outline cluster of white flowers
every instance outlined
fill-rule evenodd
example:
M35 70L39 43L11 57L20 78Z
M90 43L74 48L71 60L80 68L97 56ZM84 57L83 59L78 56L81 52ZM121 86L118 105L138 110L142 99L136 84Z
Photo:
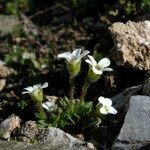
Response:
M58 55L58 58L62 58L66 59L68 63L75 64L81 62L82 58L87 55L89 59L84 60L90 65L90 66L94 74L100 75L105 71L113 71L113 69L107 67L110 65L110 61L108 58L104 58L102 59L97 63L93 56L89 55L89 51L85 50L87 51L82 52L82 49L75 49L72 53L68 52L63 53ZM32 98L37 99L41 96L40 100L43 101L43 88L44 88L48 87L48 83L46 82L43 84L38 84L25 88L24 87L25 91L21 93L24 94L28 93ZM108 98L105 98L101 96L98 99L99 102L102 106L99 111L103 114L116 114L117 112L117 110L113 107L112 106L112 100ZM49 111L50 111L57 107L56 106L55 102L45 101L47 102L42 103L42 107L48 110Z
M32 86L30 86L26 88L23 89L26 90L21 93L24 94L28 94L34 99L35 99L39 100L39 98L42 103L43 100L43 88L47 88L48 87L48 83L46 82L43 84L36 84ZM49 111L50 111L54 110L57 106L54 102L48 101L44 102L42 104L42 107L48 110ZM38 94L41 93L40 95Z
M81 60L84 56L88 55L88 57L90 59L86 59L85 62L87 62L90 66L93 72L94 73L98 75L103 75L101 74L105 71L113 71L113 69L108 67L110 64L110 60L108 58L104 58L102 59L98 62L97 63L93 56L89 55L89 51L83 51L81 54L82 49L77 49L72 52L73 53L67 52L63 53L58 55L58 58L62 58L67 60L68 63L72 63L75 64L81 61ZM102 103L102 107L100 109L100 113L105 114L115 114L117 113L116 109L112 107L112 103L111 99L102 97L98 97L100 98L98 100L101 105Z
M89 59L84 60L91 66L94 73L100 75L105 71L113 71L113 69L112 68L108 68L108 67L110 64L110 60L108 58L104 58L102 59L97 63L93 56L87 54L91 53L87 50L86 50L82 52L82 49L75 49L72 53L70 52L66 52L58 55L58 58L62 58L67 60L68 63L75 64L81 61L81 59L87 55L88 55Z

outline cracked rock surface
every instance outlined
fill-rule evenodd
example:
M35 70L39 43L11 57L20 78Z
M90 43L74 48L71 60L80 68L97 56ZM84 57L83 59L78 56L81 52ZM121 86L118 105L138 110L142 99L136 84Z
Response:
M115 61L118 66L122 66L139 70L149 70L150 68L150 20L150 16L149 19L142 21L136 21L138 22L130 21L126 22L125 24L120 22L117 22L113 24L109 28L111 34L113 38L115 46L115 50L110 54L112 59Z

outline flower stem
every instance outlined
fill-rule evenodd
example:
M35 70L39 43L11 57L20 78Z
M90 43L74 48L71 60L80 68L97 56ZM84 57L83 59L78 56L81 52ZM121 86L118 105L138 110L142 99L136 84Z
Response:
M70 85L69 96L72 101L74 98L75 88L74 84L74 80L75 78L74 77L70 77Z
M42 103L40 102L36 102L35 105L35 113L39 116L35 116L38 118L36 119L42 119L43 120L47 119L46 113L45 112L42 106Z
M87 91L89 87L90 83L86 81L85 82L82 88L81 93L80 99L83 100L84 100L87 93Z

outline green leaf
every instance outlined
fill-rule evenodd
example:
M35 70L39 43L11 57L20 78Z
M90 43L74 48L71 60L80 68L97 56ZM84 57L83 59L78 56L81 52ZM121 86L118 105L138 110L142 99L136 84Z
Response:
M37 119L44 119L45 117L45 113L43 112L35 112L35 115Z

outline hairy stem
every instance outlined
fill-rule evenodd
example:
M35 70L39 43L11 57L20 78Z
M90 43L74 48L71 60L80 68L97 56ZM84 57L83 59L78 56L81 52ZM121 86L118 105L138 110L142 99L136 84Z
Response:
M69 96L72 101L74 98L75 88L74 84L74 80L75 78L74 77L70 77L70 85Z
M82 88L81 93L80 99L84 100L87 93L87 91L89 87L90 84L86 81Z
M35 105L35 113L39 115L40 116L36 118L41 119L45 119L43 120L47 119L46 113L45 112L42 106L42 103L40 102L36 102ZM42 117L41 118L41 116L42 116Z

